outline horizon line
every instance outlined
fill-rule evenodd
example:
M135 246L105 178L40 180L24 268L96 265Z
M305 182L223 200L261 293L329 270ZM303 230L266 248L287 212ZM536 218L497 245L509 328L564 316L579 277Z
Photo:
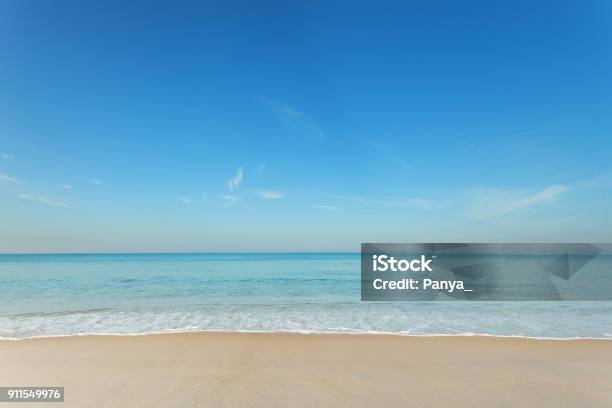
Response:
M77 252L0 252L0 256L9 255L150 255L173 254L322 254L359 254L361 251L134 251L124 252L116 251L82 252Z

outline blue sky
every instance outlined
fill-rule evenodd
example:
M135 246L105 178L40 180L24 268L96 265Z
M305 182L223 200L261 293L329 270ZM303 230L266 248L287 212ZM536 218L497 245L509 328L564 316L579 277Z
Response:
M167 2L153 6L148 2L16 1L0 1L0 252L107 251L358 251L360 242L537 241L612 241L612 7L608 1L416 2Z

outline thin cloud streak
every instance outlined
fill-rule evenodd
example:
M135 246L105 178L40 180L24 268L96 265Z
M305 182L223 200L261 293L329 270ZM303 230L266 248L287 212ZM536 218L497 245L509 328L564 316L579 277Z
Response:
M260 97L258 100L269 107L279 120L286 124L290 123L293 121L302 119L307 117L303 112L300 112L284 104L277 102L273 101L266 97Z
M178 200L184 204L188 205L192 204L192 199L190 197L186 196L183 196L178 198Z
M398 155L399 149L380 140L364 139L364 143L365 143L371 147L376 151L388 162L396 164L402 171L406 172L410 172L412 169L412 165L399 154Z
M19 183L20 181L16 178L3 174L0 173L0 182Z
M479 217L497 214L506 214L528 209L544 205L551 205L556 203L561 196L571 191L568 186L560 184L555 184L544 188L532 194L522 194L515 192L498 189L485 189L471 193L472 209L472 215Z
M408 207L426 209L433 209L443 207L442 203L432 200L419 197L400 199L372 199L352 196L338 195L331 195L329 196L341 200L349 201L365 205L384 206L389 206Z
M313 133L321 139L325 138L325 133L311 117L302 112L288 106L288 105L274 101L266 97L259 97L258 101L269 107L272 112L283 124L293 126L298 126Z
M507 203L507 207L508 211L519 209L526 208L543 203L554 203L559 196L569 191L569 188L563 185L552 185L532 195L513 201Z
M236 190L243 181L244 176L242 168L238 168L236 175L233 178L229 180L228 185L229 191L232 193Z
M43 197L39 197L38 201L44 204L51 206L57 207L68 208L68 207L69 206L64 203L46 198L47 197L41 196Z
M223 194L219 196L221 197L224 201L225 199L225 206L230 206L236 203L239 199L239 197L235 195L225 194Z
M273 199L280 199L284 198L286 194L284 192L274 191L258 191L257 193L256 191L256 196L262 199L268 199L266 200Z
M0 158L8 160L12 159L15 157L11 154L3 153L0 153Z
M68 208L68 205L62 202L50 199L44 196L36 197L33 196L29 194L28 194L23 193L18 195L19 198L26 201L38 202L49 206L55 207Z

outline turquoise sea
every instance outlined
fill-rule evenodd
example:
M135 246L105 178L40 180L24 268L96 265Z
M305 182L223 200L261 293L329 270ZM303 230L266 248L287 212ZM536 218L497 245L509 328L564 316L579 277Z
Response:
M72 254L0 255L0 337L10 339L65 335L106 334L140 334L160 332L199 331L245 331L323 333L390 333L406 335L476 335L519 336L545 338L612 338L612 302L360 302L360 261L358 253L267 253L182 254ZM605 267L612 270L612 261L608 260Z

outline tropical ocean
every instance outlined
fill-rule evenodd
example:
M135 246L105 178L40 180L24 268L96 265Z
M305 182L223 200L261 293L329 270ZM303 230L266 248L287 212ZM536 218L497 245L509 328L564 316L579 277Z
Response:
M389 333L405 335L485 335L548 338L612 338L612 302L360 302L360 259L358 253L252 253L182 254L68 254L0 255L0 338L19 338L95 334L137 334L192 331L237 331L327 333ZM612 258L601 260L606 269L612 270Z

